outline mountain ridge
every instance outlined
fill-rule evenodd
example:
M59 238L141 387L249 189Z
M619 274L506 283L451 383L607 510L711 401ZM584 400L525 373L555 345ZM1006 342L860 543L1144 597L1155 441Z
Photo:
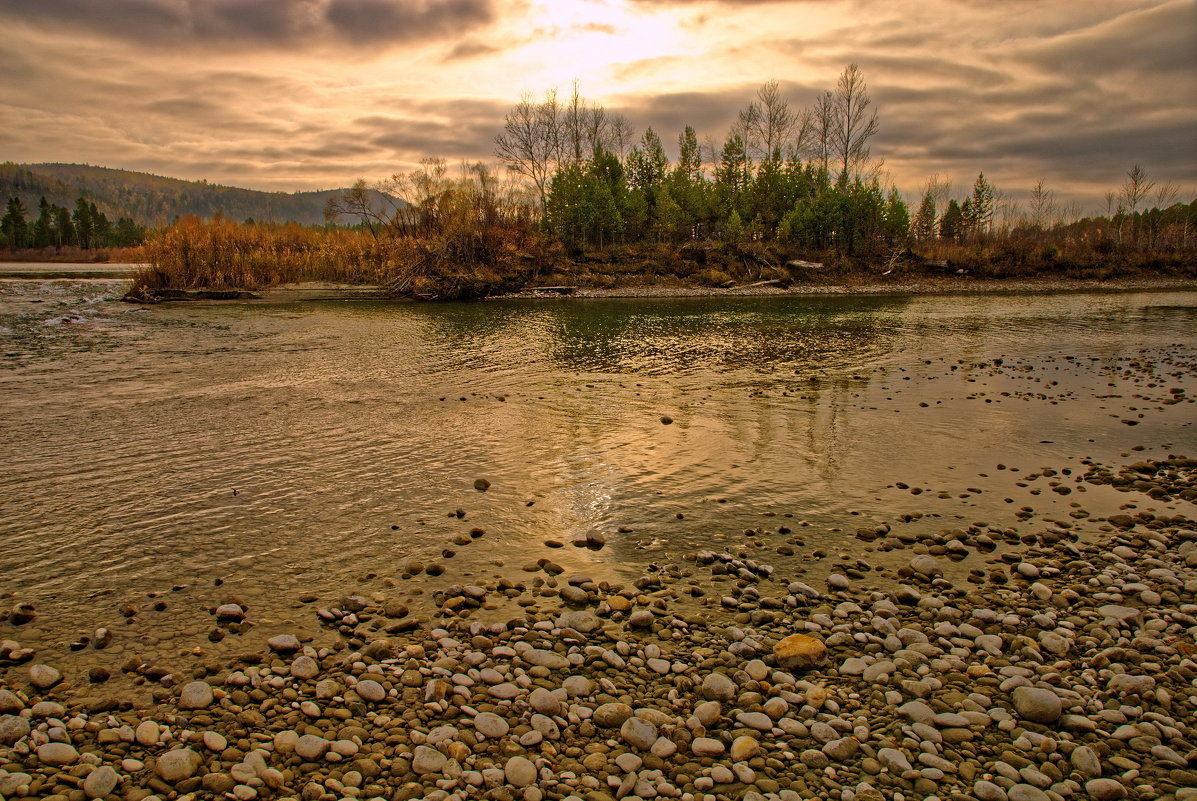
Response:
M193 215L208 219L219 213L238 222L249 218L266 222L294 222L306 225L325 224L323 212L329 198L343 192L346 188L288 193L256 190L198 181L192 181L130 170L86 164L5 162L0 165L0 201L13 196L19 197L30 215L35 216L42 196L50 203L73 209L77 198L82 195L113 220L125 217L151 227L162 227L180 216Z

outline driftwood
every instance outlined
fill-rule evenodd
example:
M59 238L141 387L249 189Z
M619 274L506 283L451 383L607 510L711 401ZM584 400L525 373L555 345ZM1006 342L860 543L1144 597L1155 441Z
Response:
M801 260L792 260L787 262L786 261L786 266L796 268L810 270L820 270L824 269L824 264L819 262L812 262Z
M245 290L184 290L162 289L144 289L129 293L121 298L125 302L150 304L163 302L186 301L258 299L260 295Z

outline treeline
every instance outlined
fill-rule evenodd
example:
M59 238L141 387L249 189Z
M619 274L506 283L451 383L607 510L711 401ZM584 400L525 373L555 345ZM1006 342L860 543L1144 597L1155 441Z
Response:
M1053 192L1040 181L1026 204L1017 203L979 174L969 193L957 198L944 180L933 177L913 209L895 186L881 183L882 163L871 158L870 143L880 128L864 77L854 64L842 72L835 89L822 92L808 108L795 109L781 96L777 82L766 83L742 110L721 144L709 139L701 143L694 128L687 125L677 137L677 160L671 164L659 135L650 128L634 141L626 121L581 97L577 91L563 103L553 91L538 102L527 96L509 112L496 142L496 154L512 172L524 177L535 187L544 231L576 254L626 243L679 245L691 242L757 243L777 250L835 261L892 263L912 247L941 260L947 254L976 263L997 256L1024 255L1028 245L1043 244L1054 259L1064 247L1079 256L1189 250L1193 247L1194 205L1178 203L1176 185L1154 183L1138 165L1131 169L1123 186L1107 195L1107 215L1086 219L1056 203Z
M146 227L122 216L114 223L87 198L80 196L75 202L73 210L47 202L45 196L40 199L36 216L32 218L19 197L9 197L4 217L0 221L0 247L13 251L24 249L75 248L86 251L101 248L127 248L141 245L146 235Z
M199 181L189 181L133 171L78 164L18 164L0 162L0 202L9 197L19 197L27 208L33 209L43 196L51 203L73 209L76 197L84 196L112 220L125 217L152 228L165 227L177 218L193 215L210 219L219 213L227 219L290 222L312 225L323 224L322 212L328 199L345 189L289 193L257 191Z
M156 268L139 279L144 287L198 286L204 281L252 287L305 276L382 282L399 295L427 298L475 297L542 282L599 285L644 282L699 283L718 286L751 281L837 281L903 272L946 271L996 277L1054 273L1098 278L1135 270L1194 274L1197 202L1180 203L1175 185L1154 183L1138 165L1128 171L1124 184L1108 193L1105 215L1081 218L1040 181L1025 204L1016 202L980 174L963 195L933 176L912 209L896 187L883 182L883 166L870 153L880 123L859 68L851 64L809 107L795 109L782 97L776 81L763 85L721 141L702 139L691 125L682 128L673 161L656 131L635 132L626 120L574 93L563 101L552 90L539 100L525 96L508 113L494 144L510 180L502 180L483 164L465 165L453 176L442 159L426 159L418 169L369 187L364 180L328 199L326 222L356 221L354 229L313 232L298 246L294 233L278 227L189 220L151 241Z

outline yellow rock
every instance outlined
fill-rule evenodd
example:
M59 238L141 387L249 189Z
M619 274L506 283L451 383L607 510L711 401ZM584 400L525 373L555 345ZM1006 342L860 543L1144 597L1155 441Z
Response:
M611 609L618 612L626 612L631 608L632 604L630 600L623 596L618 595L607 596L606 600Z
M778 666L784 669L809 669L823 665L826 659L826 646L818 639L802 634L793 634L779 641L774 648L774 655Z

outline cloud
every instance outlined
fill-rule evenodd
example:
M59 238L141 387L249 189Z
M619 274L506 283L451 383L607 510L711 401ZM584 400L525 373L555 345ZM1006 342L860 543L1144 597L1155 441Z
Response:
M30 26L45 31L68 30L95 34L153 47L165 44L204 47L244 46L283 47L301 44L381 45L450 38L493 22L496 16L492 0L267 0L40 0L34 4L21 0L0 0L0 19L12 25Z

